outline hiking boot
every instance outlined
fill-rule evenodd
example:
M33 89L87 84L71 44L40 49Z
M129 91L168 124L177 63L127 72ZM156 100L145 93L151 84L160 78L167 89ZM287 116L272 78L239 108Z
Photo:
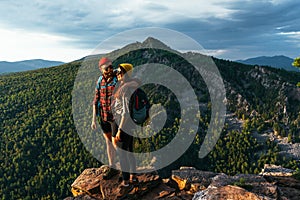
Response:
M130 177L129 181L131 184L135 184L139 183L138 178L137 179L136 175L131 174Z
M106 180L110 179L111 178L117 174L119 174L119 171L111 167L109 167L105 172L103 175L103 179Z
M126 195L134 188L133 185L129 185L129 184L125 186L123 185L121 185L117 195L118 198L122 197Z
M138 184L139 182L137 178L134 178L130 180L130 183L133 184Z
M121 175L118 179L118 181L120 184L123 180L123 177Z

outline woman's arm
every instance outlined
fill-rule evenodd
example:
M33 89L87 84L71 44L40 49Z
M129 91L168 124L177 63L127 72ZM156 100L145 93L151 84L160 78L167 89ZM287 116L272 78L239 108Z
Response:
M131 99L126 96L128 95L125 95L121 97L122 99L122 109L121 118L117 134L116 133L116 137L117 141L122 141L120 140L121 130L122 130L126 132L127 131L128 127L126 127L127 128L125 131L125 127L127 125L127 121L128 121L130 117L129 100Z

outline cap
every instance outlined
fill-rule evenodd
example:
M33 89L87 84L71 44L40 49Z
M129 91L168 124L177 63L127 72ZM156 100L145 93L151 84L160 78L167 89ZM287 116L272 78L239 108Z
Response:
M111 65L112 65L112 64L111 60L106 57L102 57L99 61L98 67L99 66L100 67L104 65L106 66L103 68L106 68Z
M132 75L133 65L129 63L122 63L118 66L121 67L127 72L125 73L129 75L127 76L131 76Z

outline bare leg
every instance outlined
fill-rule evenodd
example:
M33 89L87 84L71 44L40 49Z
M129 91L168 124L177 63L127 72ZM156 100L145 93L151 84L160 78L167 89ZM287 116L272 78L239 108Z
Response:
M114 147L112 143L112 134L110 133L105 133L104 135L106 142L107 151L109 164L111 166L115 166L115 156L116 152Z
M130 167L131 172L130 177L131 182L132 181L135 181L136 179L136 160L134 155L133 154L133 137L130 137L129 142L129 150L131 153L128 154L128 159Z

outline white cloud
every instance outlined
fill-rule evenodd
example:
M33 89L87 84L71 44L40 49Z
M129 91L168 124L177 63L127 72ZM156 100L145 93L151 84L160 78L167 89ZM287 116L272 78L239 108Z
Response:
M89 1L69 0L60 1L56 0L49 1L33 0L26 0L22 1L14 1L13 3L9 1L0 2L0 12L3 18L2 20L8 19L14 23L21 25L21 23L30 26L38 25L41 27L51 25L53 29L60 29L63 24L65 27L82 25L87 27L91 25L96 26L106 25L111 28L136 27L145 23L151 23L151 25L160 25L166 23L171 23L185 18L200 19L204 20L211 17L224 18L229 17L234 11L225 7L226 3L238 1L236 0L213 0L209 1L205 0L193 0L188 2L184 1L175 2L172 0L159 1L141 0L121 0L113 3L101 0L99 1L93 0Z
M289 47L290 51L295 51L299 35L295 34L286 34L276 35L273 31L299 31L297 16L299 9L297 1L289 0L247 0L243 1L237 0L195 0L181 1L167 0L163 1L151 0L122 0L116 1L92 0L66 0L62 1L56 0L49 1L39 0L26 0L22 1L0 0L0 23L1 35L15 35L15 38L24 38L24 31L26 35L26 40L31 41L34 47L29 51L21 48L30 44L15 39L21 45L18 50L14 48L9 50L10 45L5 46L7 52L0 54L3 59L5 54L10 60L15 55L18 59L32 52L32 58L42 53L46 55L55 54L60 55L68 54L62 57L70 57L80 52L87 52L83 49L89 48L93 49L101 42L113 35L126 30L145 27L160 27L173 29L192 36L195 40L200 41L209 49L231 49L240 44L240 49L236 53L241 56L243 47L246 55L250 53L244 46L253 43L266 49L266 45L255 43L258 38L269 42L269 50L275 46L270 43L277 43L276 49L281 48L280 45L293 44L293 48ZM54 38L46 39L52 42L39 41L34 34L38 34L38 38L47 38L41 33L47 33L48 37L52 34ZM12 33L3 33L7 26ZM296 42L286 42L288 38ZM266 37L267 32L273 35ZM228 52L223 55L233 55ZM0 40L7 43L7 39ZM262 9L267 6L267 10ZM38 48L38 52L33 51ZM18 29L23 31L15 31Z
M37 58L41 58L50 60L54 60L67 62L75 60L85 56L89 54L91 50L83 49L75 49L70 46L63 45L64 42L71 41L71 39L51 34L40 33L32 32L28 32L25 30L19 29L9 30L0 28L0 41L2 52L1 50L0 59L2 61L16 61Z
M117 3L110 7L112 16L108 20L111 22L110 27L115 28L126 26L129 27L139 25L145 23L149 23L152 25L160 25L168 23L173 23L184 20L186 18L191 19L206 20L211 17L222 18L230 18L230 15L236 11L224 7L224 3L235 2L232 0L231 1L225 0L222 1L218 0L209 1L197 0L189 1L189 4L185 1L179 1L175 3L173 0L157 1L125 0Z
M280 4L291 1L292 0L269 0L272 4L276 5Z
M290 32L282 32L278 33L278 35L282 35L287 37L289 39L286 39L286 42L293 44L296 44L296 47L299 48L300 46L300 31L292 31Z
M283 32L277 33L280 35L284 35L294 39L299 39L300 41L300 31L292 31L290 32Z

